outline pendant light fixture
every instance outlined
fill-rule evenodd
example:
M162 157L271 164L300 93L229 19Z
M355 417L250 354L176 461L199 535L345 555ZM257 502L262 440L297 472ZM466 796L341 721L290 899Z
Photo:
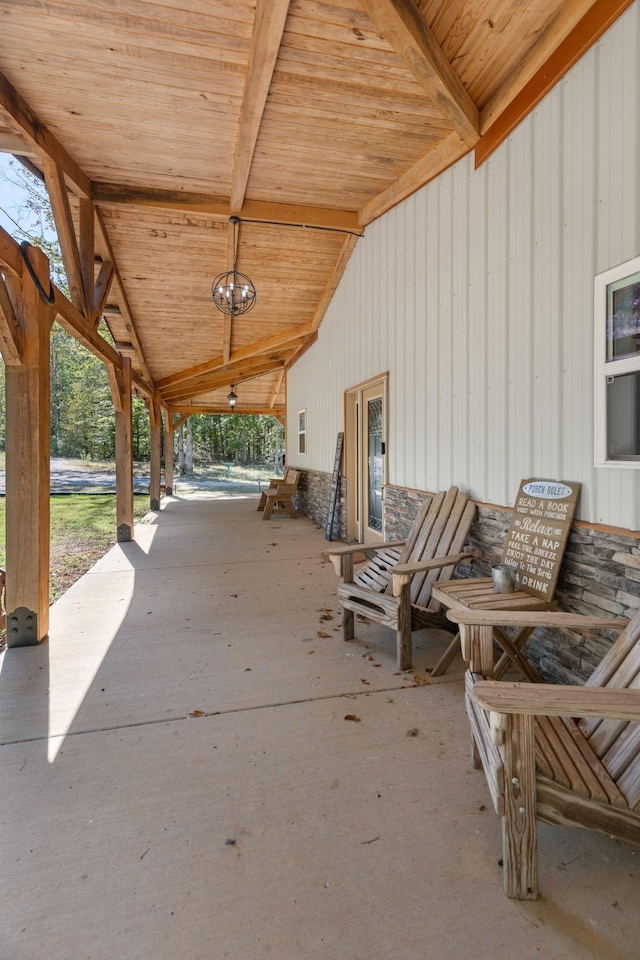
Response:
M238 225L240 221L238 217L231 217L229 222L232 226L233 234L233 269L217 276L212 285L212 296L215 306L222 312L233 317L248 313L255 304L257 296L255 286L249 277L237 271L237 235Z

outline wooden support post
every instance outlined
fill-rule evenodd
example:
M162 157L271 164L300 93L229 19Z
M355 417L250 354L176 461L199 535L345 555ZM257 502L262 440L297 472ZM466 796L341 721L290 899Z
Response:
M397 665L399 670L409 670L412 665L412 643L411 620L411 608L410 595L411 583L408 579L406 583L402 583L398 597L397 642Z
M159 510L160 504L162 437L162 417L159 399L155 395L149 402L151 454L150 471L150 510Z
M116 496L117 542L128 542L134 540L133 474L131 362L129 358L122 357L122 371L115 372L114 383L110 376L115 411Z
M173 415L168 411L165 416L164 453L165 483L165 493L168 497L173 495L174 454L174 428Z
M342 622L343 640L350 641L354 639L355 635L354 612L343 606L342 615ZM353 582L353 554L345 554L342 558L342 577L344 583Z
M534 718L529 715L510 715L507 719L503 748L505 779L504 800L505 808L502 820L503 846L503 876L504 890L508 897L516 899L538 899L536 796L534 744Z
M8 647L36 645L47 636L49 627L50 497L50 333L53 317L51 307L44 302L36 285L25 269L20 280L7 278L7 286L12 302L14 314L23 334L22 363L6 363L6 547L7 569L6 595ZM28 247L27 256L44 292L49 292L49 260L38 248Z

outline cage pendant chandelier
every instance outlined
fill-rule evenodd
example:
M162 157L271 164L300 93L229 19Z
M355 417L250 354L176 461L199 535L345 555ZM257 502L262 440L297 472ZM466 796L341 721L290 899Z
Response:
M212 285L212 296L214 304L222 312L233 317L248 313L255 304L257 296L255 286L249 277L237 271L237 234L239 221L239 217L231 217L229 221L232 227L233 269L216 277Z

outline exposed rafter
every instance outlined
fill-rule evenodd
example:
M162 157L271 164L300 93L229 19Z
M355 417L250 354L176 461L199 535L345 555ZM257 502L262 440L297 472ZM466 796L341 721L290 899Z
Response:
M257 0L255 16L234 157L230 204L232 213L239 213L243 206L248 179L262 117L285 26L290 0Z
M102 259L111 263L120 289L121 298L127 317L127 326L136 349L137 362L143 373L138 383L147 389L152 380L135 327L124 288L100 212L92 206L90 182L74 160L5 77L0 73L0 117L17 130L35 151L48 189L74 306L85 322L94 325L96 316L94 303L101 298L101 290L92 288L94 253L94 215L98 225L99 238L106 254ZM80 242L86 246L81 252L76 236L70 209L67 190L70 186L80 199Z
M471 148L478 139L480 124L478 109L449 62L413 0L362 0L365 10L435 105L450 122L463 143Z
M189 405L180 404L171 408L173 412L180 413L186 419L195 414L229 414L229 408L227 404L219 403L206 404L198 402L197 404ZM251 405L253 406L242 407L237 413L245 415L260 415L273 416L284 424L285 422L285 411L284 407L271 409L267 407Z
M283 382L285 378L285 371L284 367L277 378L276 383L272 391L271 396L269 403L269 407L272 408L275 406L278 396L282 387Z
M5 282L0 276L0 351L5 364L9 365L22 363L24 352L24 347L22 330L16 318L7 287Z
M259 357L248 359L235 364L229 364L212 373L203 376L194 380L167 388L160 393L164 402L171 404L184 400L198 397L227 385L231 382L235 384L269 373L282 368L285 362L285 357L279 357L266 359Z
M17 132L26 136L28 144L34 147L39 158L47 157L61 169L66 177L74 186L74 192L86 199L90 198L90 182L78 165L31 109L25 100L15 89L4 75L0 73L0 114L11 127Z
M149 383L153 382L137 332L136 326L129 303L125 287L113 251L101 211L96 207L96 224L98 228L97 246L102 255L103 261L110 262L113 266L114 278L118 286L121 310L130 339L135 351L135 359L142 372L143 376Z
M50 200L72 303L84 316L89 317L88 301L84 287L81 261L78 242L72 217L67 190L62 169L49 156L41 156L41 163Z
M312 332L308 323L284 330L274 335L254 342L236 351L230 358L230 362L234 363L255 356L259 356L285 346ZM188 369L158 380L156 386L161 391L176 384L195 378L224 366L224 360L222 355Z
M415 192L469 152L471 148L461 141L458 134L454 132L436 146L388 188L364 206L360 213L360 220L367 225Z
M475 147L476 168L486 160L553 87L631 4L634 0L599 0L595 3L581 0L579 5L564 5L558 17L532 49L516 71L483 109L481 117L482 138ZM575 23L576 15L582 11L584 15Z
M331 275L316 309L309 333L316 331L319 327L330 302L337 288L357 241L357 237L350 235L345 238L339 255Z

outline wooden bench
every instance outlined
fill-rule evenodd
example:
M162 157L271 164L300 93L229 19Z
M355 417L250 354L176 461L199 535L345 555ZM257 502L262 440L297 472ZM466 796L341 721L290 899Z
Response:
M287 469L284 478L271 478L269 481L269 486L266 490L262 490L257 507L257 511L263 511L267 502L267 492L274 489L280 484L297 484L298 480L298 472L292 469Z
M502 817L504 888L509 898L536 899L538 894L536 821L594 830L640 844L640 612L633 617L584 686L497 682L491 679L493 668L493 627L530 625L577 630L610 629L626 621L567 613L515 613L492 611L451 610L447 615L461 626L463 656L470 662L466 680L466 706L471 725L474 748L474 764L484 769L496 813Z
M258 506L258 510L263 509L263 520L269 520L274 512L283 512L288 514L292 519L296 519L298 515L292 499L297 490L300 477L299 471L288 469L284 480L271 481L269 488L262 493ZM264 502L262 508L261 505L264 497Z

